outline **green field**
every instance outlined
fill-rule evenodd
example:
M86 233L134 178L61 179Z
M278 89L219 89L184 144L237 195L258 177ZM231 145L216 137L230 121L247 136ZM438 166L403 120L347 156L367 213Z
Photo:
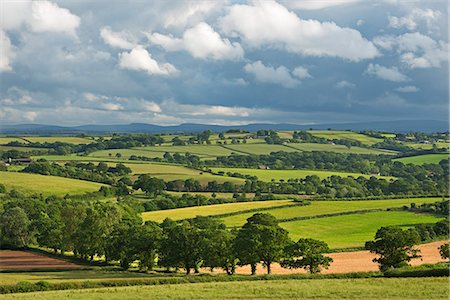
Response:
M354 132L348 131L343 131L323 130L314 130L310 131L307 131L311 134L315 136L332 140L333 139L341 139L353 141L358 141L362 143L370 146L379 142L383 142L383 139L371 137L366 135Z
M413 164L417 165L428 164L438 164L441 160L446 159L448 159L450 156L449 154L426 154L422 155L407 157L396 159L393 160L401 162L407 164Z
M282 151L289 152L298 152L297 150L287 147L283 145L269 144L229 144L224 146L236 152L239 152L239 154L254 154L258 155L269 154L272 152Z
M323 179L327 178L333 175L344 177L351 176L356 178L362 176L369 179L372 175L345 172L331 171L309 170L270 170L258 169L236 168L227 168L219 167L217 168L210 168L214 173L218 173L219 171L228 172L236 172L245 175L257 176L259 180L265 181L267 182L273 179L276 181L283 180L298 178L304 178L309 175L316 175ZM393 177L383 176L374 176L378 178L383 178L388 180L393 179Z
M46 143L44 142L50 143L59 142L75 144L88 144L93 142L93 140L88 138L77 137L69 136L23 136L21 138L34 143L38 142L41 143Z
M450 145L449 142L441 141L440 142L430 143L428 144L418 143L404 142L405 145L411 147L415 149L421 149L428 150L433 148L433 145L436 145L437 148L445 148L449 149Z
M170 218L174 220L186 219L187 218L192 218L196 216L201 216L216 215L220 214L236 212L245 210L280 206L295 203L291 200L274 200L272 201L264 201L244 202L224 204L209 205L205 206L190 207L166 210L145 212L142 215L144 221L150 220L158 222L162 222L166 218Z
M343 145L324 144L310 143L291 143L287 146L303 151L322 151L340 153L366 154L372 154L379 155L383 154L388 155L393 155L398 152L388 150L353 147L355 146L349 148Z
M442 219L432 215L424 214L416 214L411 212L395 211L377 212L329 217L280 223L281 226L287 230L292 239L296 240L301 237L318 239L326 242L332 249L356 247L363 247L365 242L373 239L376 232L382 226L419 224L420 223L435 223Z
M269 213L273 215L278 219L288 219L298 217L305 217L328 214L338 213L351 211L375 209L383 209L401 207L405 205L409 207L411 203L415 203L418 205L425 203L433 203L438 201L442 201L442 198L408 198L404 199L369 200L353 201L311 201L311 204L306 206L299 206L274 209L264 211L265 213ZM228 226L241 226L246 222L247 218L251 217L254 213L246 213L227 217L220 219Z
M232 151L222 147L219 145L188 145L186 146L164 146L142 147L137 147L134 149L149 151L157 153L162 153L161 156L166 152L172 153L179 153L183 154L185 153L189 153L205 158L214 158L218 156L227 156L232 154Z
M25 173L9 172L0 172L0 183L4 184L8 190L15 189L29 194L33 193L47 195L52 195L63 196L67 194L82 194L82 193L98 191L103 184L80 180L60 177Z
M252 281L193 283L169 285L118 287L80 290L69 290L3 295L2 299L103 299L107 300L138 299L241 299L368 299L448 299L448 278L444 277L430 278L371 278L349 279L322 279L300 280L274 280Z

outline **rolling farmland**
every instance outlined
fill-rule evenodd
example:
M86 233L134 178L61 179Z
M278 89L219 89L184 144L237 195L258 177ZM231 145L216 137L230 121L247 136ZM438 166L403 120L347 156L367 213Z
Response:
M382 155L380 154L389 155L393 155L397 153L394 151L378 149L367 148L357 147L353 146L349 148L343 145L324 144L310 143L291 143L287 145L301 151L320 151L340 153L366 154L371 154Z

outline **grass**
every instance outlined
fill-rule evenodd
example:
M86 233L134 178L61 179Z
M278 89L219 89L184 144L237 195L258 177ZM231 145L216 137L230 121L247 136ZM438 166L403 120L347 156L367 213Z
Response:
M258 169L236 168L211 168L212 171L216 173L220 171L226 172L236 172L245 175L257 176L259 180L270 182L273 178L276 181L282 180L286 180L296 178L304 178L309 175L316 175L323 179L327 178L333 175L344 177L351 176L356 178L360 176L364 177L369 178L374 175L370 175L355 173L332 171L308 170L268 170ZM393 177L383 176L374 176L378 178L383 178L388 180L393 179Z
M415 149L421 149L428 150L433 148L433 145L436 145L438 149L439 148L444 148L449 149L450 147L449 142L446 142L443 141L439 142L426 144L420 143L416 143L404 142L405 145L411 147Z
M190 283L169 285L139 286L56 291L3 295L3 299L96 299L114 300L119 299L202 299L347 299L351 298L356 299L448 299L448 279L444 277L434 278L369 278L347 279L280 280L227 282Z
M0 145L0 151L16 150L19 151L27 151L25 152L36 150L48 151L48 149L44 148L26 147L12 146L8 146Z
M232 151L218 145L189 145L185 146L164 146L142 147L136 147L136 149L154 152L158 153L162 153L161 156L166 152L172 153L182 153L180 154L190 153L204 158L209 157L214 158L218 156L227 156L232 154Z
M52 195L63 196L67 194L82 194L82 193L98 191L102 184L86 181L74 179L52 176L25 173L9 172L0 172L0 183L4 184L8 190L14 189L30 194L34 193L46 195Z
M311 131L307 131L311 134L318 137L329 139L343 139L353 141L358 141L362 143L370 146L379 142L383 142L383 139L371 137L366 135L354 132L348 131L344 131L322 130L313 130Z
M288 219L298 217L306 217L327 214L346 212L350 211L374 209L383 209L407 206L414 202L418 205L425 203L432 203L443 200L440 198L410 198L408 199L371 200L351 201L312 201L310 205L304 206L298 206L282 208L275 208L271 210L263 211L266 213L270 213L278 219ZM245 213L237 215L221 218L221 220L228 226L241 226L246 222L247 218L251 217L254 213Z
M364 154L372 154L379 155L383 154L388 155L393 155L398 152L387 150L377 149L373 149L357 147L353 146L349 148L343 145L324 144L310 143L291 143L293 144L288 144L289 146L302 151L319 151L330 152L341 153Z
M23 136L22 139L35 143L36 142L42 143L49 142L47 143L59 142L75 144L88 144L93 142L93 140L88 138L84 138L71 136Z
M428 223L435 223L442 219L433 215L399 211L385 212L377 212L329 217L280 223L280 226L288 230L292 239L296 240L301 237L318 239L327 242L331 249L362 247L366 241L373 239L376 232L380 227L393 225L406 226L411 224Z
M405 164L413 164L417 165L428 164L438 164L441 160L450 158L449 154L423 154L425 155L420 155L395 159L393 160L401 162Z
M166 218L170 218L174 220L179 220L188 218L192 218L196 216L201 216L216 215L220 214L236 212L251 209L274 207L294 203L292 200L275 200L271 201L263 201L245 202L222 204L211 205L205 206L190 207L166 210L146 212L142 213L142 217L144 221L150 220L158 222L162 222Z

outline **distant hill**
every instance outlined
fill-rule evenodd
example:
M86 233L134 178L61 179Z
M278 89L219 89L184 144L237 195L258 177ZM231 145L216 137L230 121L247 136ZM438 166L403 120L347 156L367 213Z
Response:
M67 127L69 126L63 126L34 124L0 125L0 134L79 134L83 133L90 134L129 133L185 133L198 132L209 129L215 132L222 132L231 129L242 129L250 131L256 131L262 129L287 130L326 129L343 130L350 130L354 131L369 130L392 132L444 132L449 130L447 121L425 120L400 120L398 121L388 121L370 122L348 123L326 124L303 125L293 124L272 124L258 123L236 126L230 126L199 124L183 124L172 126L163 126L151 124L140 123L107 125L86 125Z

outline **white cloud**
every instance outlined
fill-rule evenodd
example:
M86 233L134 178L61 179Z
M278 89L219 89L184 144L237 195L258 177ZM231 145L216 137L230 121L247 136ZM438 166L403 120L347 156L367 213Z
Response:
M123 52L119 54L119 66L124 69L129 69L139 71L144 71L152 75L171 75L176 74L179 72L172 64L168 63L159 63L151 57L150 53L147 50L140 46L134 48L129 52Z
M134 37L130 34L126 32L116 32L112 31L110 27L106 26L108 27L102 27L100 31L100 35L105 43L111 46L112 47L123 49L128 49L128 50L132 49L137 46L136 42L134 41Z
M27 1L27 0L21 1L0 1L0 8L1 12L0 23L0 27L4 30L10 30L19 28L24 23L31 18L31 4L32 4L31 0Z
M283 6L273 1L257 1L250 5L243 5L239 4L231 6L228 14L219 20L222 31L229 36L239 37L251 47L260 47L265 46L284 49L289 52L311 56L326 56L343 58L353 61L358 61L375 57L380 54L373 43L362 37L359 31L349 28L339 26L332 22L322 22L315 20L302 20L294 13L289 11Z
M46 1L32 1L31 13L32 17L28 22L33 32L56 32L65 33L76 37L76 29L80 23L80 18L77 16L71 13L68 9L59 7L57 4Z
M395 89L398 92L407 93L411 93L418 92L420 89L414 86L402 86L404 87L399 87Z
M15 56L14 52L13 51L13 47L9 38L4 31L0 30L0 72L3 72L12 71L11 63Z
M195 58L219 60L226 59L232 60L243 59L244 51L238 42L231 42L227 39L223 39L209 24L202 22L185 31L182 38L175 38L170 35L163 35L158 33L154 33L148 36L151 43L158 45L169 51L177 51L184 50L188 52Z
M284 66L280 66L276 68L270 66L266 66L260 61L255 61L257 62L246 64L244 67L244 71L248 73L253 75L257 81L265 83L279 84L287 88L293 88L297 86L302 82L292 77L288 69Z
M356 23L357 26L361 26L366 22L362 19L358 19Z
M318 10L327 8L332 7L344 5L354 4L361 1L362 0L283 0L282 3L289 8L293 9L306 10Z
M410 80L407 76L403 74L395 67L390 68L382 66L377 64L374 64L370 63L366 71L367 74L376 76L377 77L381 79L396 82L404 82Z
M142 101L141 107L146 111L157 113L160 113L162 110L160 106L156 103L151 101Z
M410 30L414 30L418 27L418 22L423 21L425 22L428 28L432 28L437 20L438 21L441 15L440 11L429 9L424 10L419 8L414 8L408 15L404 17L400 17L390 16L388 17L389 21L389 26L393 28L400 28L404 27Z
M109 111L117 111L122 110L125 108L122 105L113 103L102 103L101 105L101 109L102 108Z
M437 68L441 66L444 62L448 60L449 43L442 41L438 42L427 36L417 32L413 33L408 33L398 36L387 35L374 38L374 43L378 45L378 46L387 50L396 50L400 55L400 61L410 68L429 68L433 67Z
M195 1L177 1L175 7L172 2L171 4L173 8L162 14L163 24L164 27L183 27L188 24L192 24L200 22L204 17L204 16L212 11L219 9L225 3L222 1L208 1L210 0L202 1L199 0Z
M301 78L299 79L312 78L312 77L309 73L308 69L304 67L300 66L297 66L292 72L292 74L296 77Z
M349 82L345 80L341 81L340 81L335 84L335 87L338 88L344 89L349 88L354 88L357 86L353 83Z

